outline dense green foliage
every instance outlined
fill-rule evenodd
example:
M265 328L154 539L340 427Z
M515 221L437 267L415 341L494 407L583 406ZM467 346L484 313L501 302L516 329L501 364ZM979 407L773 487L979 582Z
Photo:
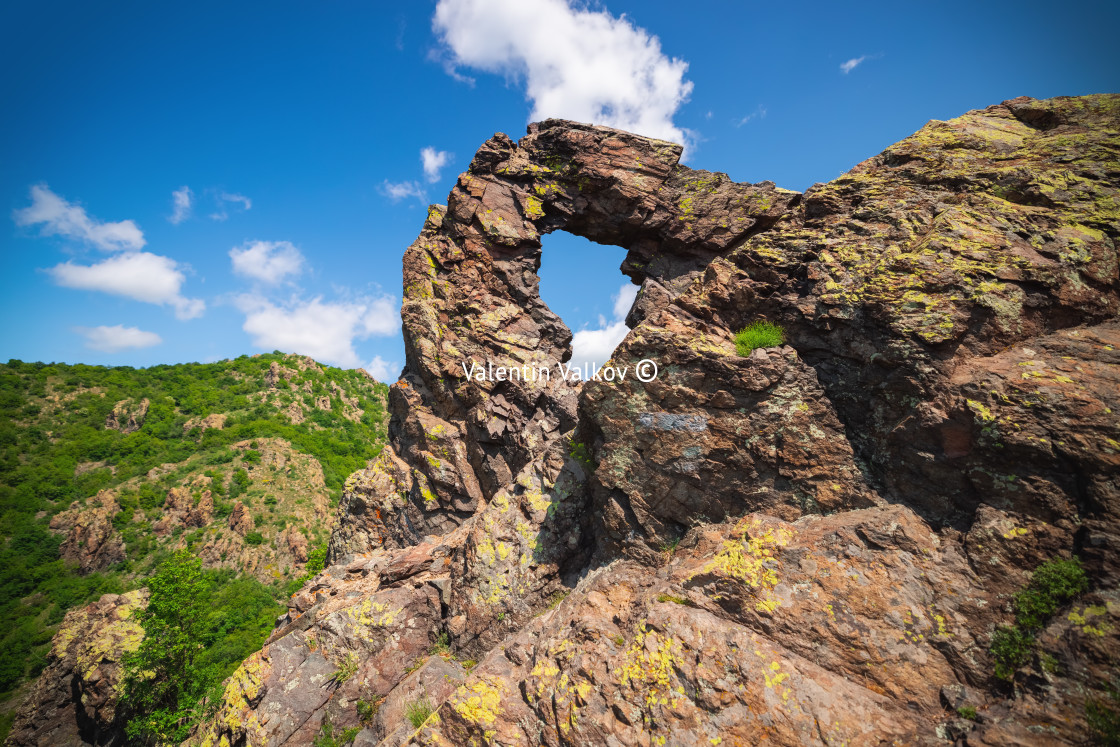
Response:
M1027 662L1034 644L1033 633L1044 626L1059 607L1088 590L1088 579L1077 556L1070 559L1057 559L1045 562L1036 568L1028 585L1013 596L1013 608L1015 612L1015 624L1011 626L1001 626L993 633L990 649L995 661L995 676L1001 679L1011 680L1020 666Z
M230 444L253 439L280 438L321 463L328 493L337 501L346 477L379 453L385 434L385 385L373 383L360 373L332 368L299 370L262 402L270 362L293 367L293 359L278 353L209 364L188 364L135 369L9 361L0 371L0 697L43 669L51 638L67 609L112 592L139 587L168 553L150 527L159 517L169 488L195 473L213 477L214 519L224 519L252 487L245 469L234 469L226 486L219 471L239 456ZM111 519L126 545L126 561L103 572L82 576L58 554L63 536L47 528L53 516L107 488L116 489L121 511ZM145 398L151 403L139 429L127 434L105 426L117 402L138 403ZM353 395L364 413L358 423L345 418L339 397L331 397L331 410L315 408L314 399L331 394L331 382ZM214 414L226 414L225 428L187 428L188 421ZM297 399L305 406L306 420L296 425L283 410ZM262 456L254 447L240 455L242 464L257 464ZM279 578L272 591L277 598L291 585ZM264 506L275 506L275 497L265 496Z
M742 356L749 356L754 349L781 346L785 340L785 334L782 326L766 321L755 321L735 334L734 341L738 354Z
M134 741L177 744L187 737L190 727L200 718L203 698L221 683L246 656L260 647L283 608L273 599L270 591L255 579L236 579L227 572L203 571L199 560L186 552L178 552L162 563L155 574L146 581L151 595L147 607L134 615L145 631L138 650L125 657L121 707L128 717L127 734Z

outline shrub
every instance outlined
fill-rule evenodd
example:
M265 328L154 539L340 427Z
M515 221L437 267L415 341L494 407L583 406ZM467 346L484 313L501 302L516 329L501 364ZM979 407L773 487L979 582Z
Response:
M425 697L421 697L407 704L405 713L406 717L415 729L419 729L427 720L432 715L434 708L429 700Z
M1011 680L1016 670L1026 661L1033 643L1033 638L1016 626L1001 626L992 635L990 650L995 659L995 676L1001 679Z
M245 539L246 544L253 546L258 546L264 543L264 538L262 534L254 531L246 534Z
M1014 608L1018 625L1026 629L1040 628L1059 607L1088 589L1088 579L1077 557L1069 559L1057 559L1045 562L1036 569L1028 586L1014 595Z
M755 321L735 334L734 339L737 352L742 356L749 356L754 349L761 348L781 346L785 341L785 332L781 326L767 321Z
M995 661L995 677L1006 680L1013 679L1016 669L1027 661L1034 643L1033 632L1043 627L1060 606L1068 602L1088 589L1088 579L1077 557L1067 559L1056 559L1045 562L1036 568L1028 585L1013 596L1013 606L1016 618L1014 626L1002 626L993 633L990 649Z
M973 721L977 720L977 712L974 706L965 705L957 708L957 712L959 716L965 719Z

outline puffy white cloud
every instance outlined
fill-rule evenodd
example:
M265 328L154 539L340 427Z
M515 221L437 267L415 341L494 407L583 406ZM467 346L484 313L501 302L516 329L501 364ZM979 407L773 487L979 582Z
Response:
M534 103L530 120L558 117L610 126L687 145L688 133L673 123L673 116L690 95L693 84L684 79L688 63L663 55L659 39L624 18L574 7L568 0L439 0L432 26L448 50L450 66L461 65L525 79L527 97Z
M362 298L351 301L324 302L320 296L310 300L294 299L283 306L257 295L243 295L236 300L236 306L247 316L242 328L250 334L254 345L267 350L275 349L307 355L319 360L350 368L361 366L362 362L354 348L354 341L374 335L391 335L400 331L400 315L396 299L391 297Z
M252 205L251 199L243 195L225 192L217 192L214 197L218 207L217 211L208 216L213 220L222 221L226 220L229 216L228 208L232 205L240 205L240 211L247 211L251 209Z
M840 66L840 70L845 74L849 73L866 60L869 58L865 55L857 58L853 58L843 62Z
M588 364L590 372L596 370L609 360L615 349L619 345L629 332L624 320L634 302L639 288L631 283L621 285L618 293L614 295L613 313L614 319L609 324L604 317L600 316L598 329L582 330L574 333L572 345L573 353L568 365L582 370L584 363Z
M269 284L277 284L287 277L301 274L305 258L294 245L286 241L272 242L258 241L247 242L240 247L236 247L230 250L229 255L232 261L232 268L236 274Z
M394 183L387 180L383 182L382 191L394 203L409 197L414 197L422 203L427 204L427 196L425 191L420 184L414 181L410 181Z
M401 368L400 364L395 361L386 361L379 356L375 356L373 360L364 366L365 370L373 376L377 381L385 383L392 383L396 380Z
M173 213L168 219L172 224L177 225L187 219L191 215L193 200L193 193L189 186L184 186L179 189L172 191Z
M70 288L99 291L153 304L171 306L177 318L185 320L199 316L205 311L205 303L200 299L185 298L180 292L185 277L178 263L169 258L145 252L129 252L114 256L93 265L80 265L69 261L47 270L57 284Z
M127 349L136 349L150 347L162 343L161 337L155 333L121 325L101 326L91 328L81 327L76 327L74 331L86 338L85 346L91 349L106 352L117 352Z
M14 211L13 218L18 226L41 225L41 234L46 235L60 235L82 240L105 251L138 250L144 247L146 243L142 232L132 220L113 222L102 222L90 217L82 207L71 203L52 192L45 183L30 187L32 203L29 207Z
M439 180L441 170L450 162L451 154L445 151L437 151L431 146L421 149L421 159L425 176L429 182L435 183Z

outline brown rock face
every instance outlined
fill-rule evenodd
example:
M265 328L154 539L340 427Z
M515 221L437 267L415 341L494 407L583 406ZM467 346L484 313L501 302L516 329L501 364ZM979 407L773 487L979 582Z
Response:
M406 370L391 390L390 447L347 481L328 568L300 591L267 647L231 679L219 716L199 733L211 743L304 744L321 728L358 728L357 744L783 744L1082 743L1089 710L1112 707L1105 689L1120 650L1120 520L1120 262L1120 95L1042 101L1019 99L928 126L836 180L799 194L681 167L677 145L559 120L533 125L519 144L500 134L485 143L443 207L436 205L404 259ZM557 228L628 250L622 270L643 287L627 320L634 328L611 359L618 368L654 360L659 376L573 384L556 373L570 354L570 333L537 295L540 235ZM1042 623L1010 683L993 677L992 632L1014 621L1010 601L1040 562L1079 555L1091 588ZM423 682L405 674L443 634L471 672L455 689L427 689L437 713L408 735L354 703L381 704L392 722ZM738 355L733 334L757 318L783 324L787 344ZM553 375L489 381L471 372L488 366L548 368Z
M253 530L254 521L246 506L240 501L236 501L228 519L228 524L229 528L238 534L243 537Z
M59 549L60 556L65 560L77 563L83 574L102 570L125 559L125 547L121 534L112 526L112 519L120 509L111 491L102 490L84 506L75 503L66 511L60 513L51 519L50 529L67 533Z
M139 430L143 423L148 411L150 403L148 399L144 398L137 404L128 400L124 400L116 404L112 413L107 417L105 425L106 429L114 429L126 434Z
M136 649L143 635L141 627L130 619L133 612L147 603L147 590L137 590L124 595L106 595L96 602L68 612L53 641L47 667L17 715L6 744L20 747L43 746L71 747L124 744L123 725L116 722L117 688L120 680L122 656Z

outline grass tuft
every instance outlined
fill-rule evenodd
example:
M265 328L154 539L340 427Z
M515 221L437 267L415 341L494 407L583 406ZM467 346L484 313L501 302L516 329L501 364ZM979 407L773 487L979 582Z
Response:
M421 697L407 704L405 712L406 717L415 729L419 729L434 712L434 708L431 702L425 697Z
M765 348L780 346L785 342L785 332L781 326L767 321L755 321L735 334L734 339L737 352L742 356L749 356L754 349Z

